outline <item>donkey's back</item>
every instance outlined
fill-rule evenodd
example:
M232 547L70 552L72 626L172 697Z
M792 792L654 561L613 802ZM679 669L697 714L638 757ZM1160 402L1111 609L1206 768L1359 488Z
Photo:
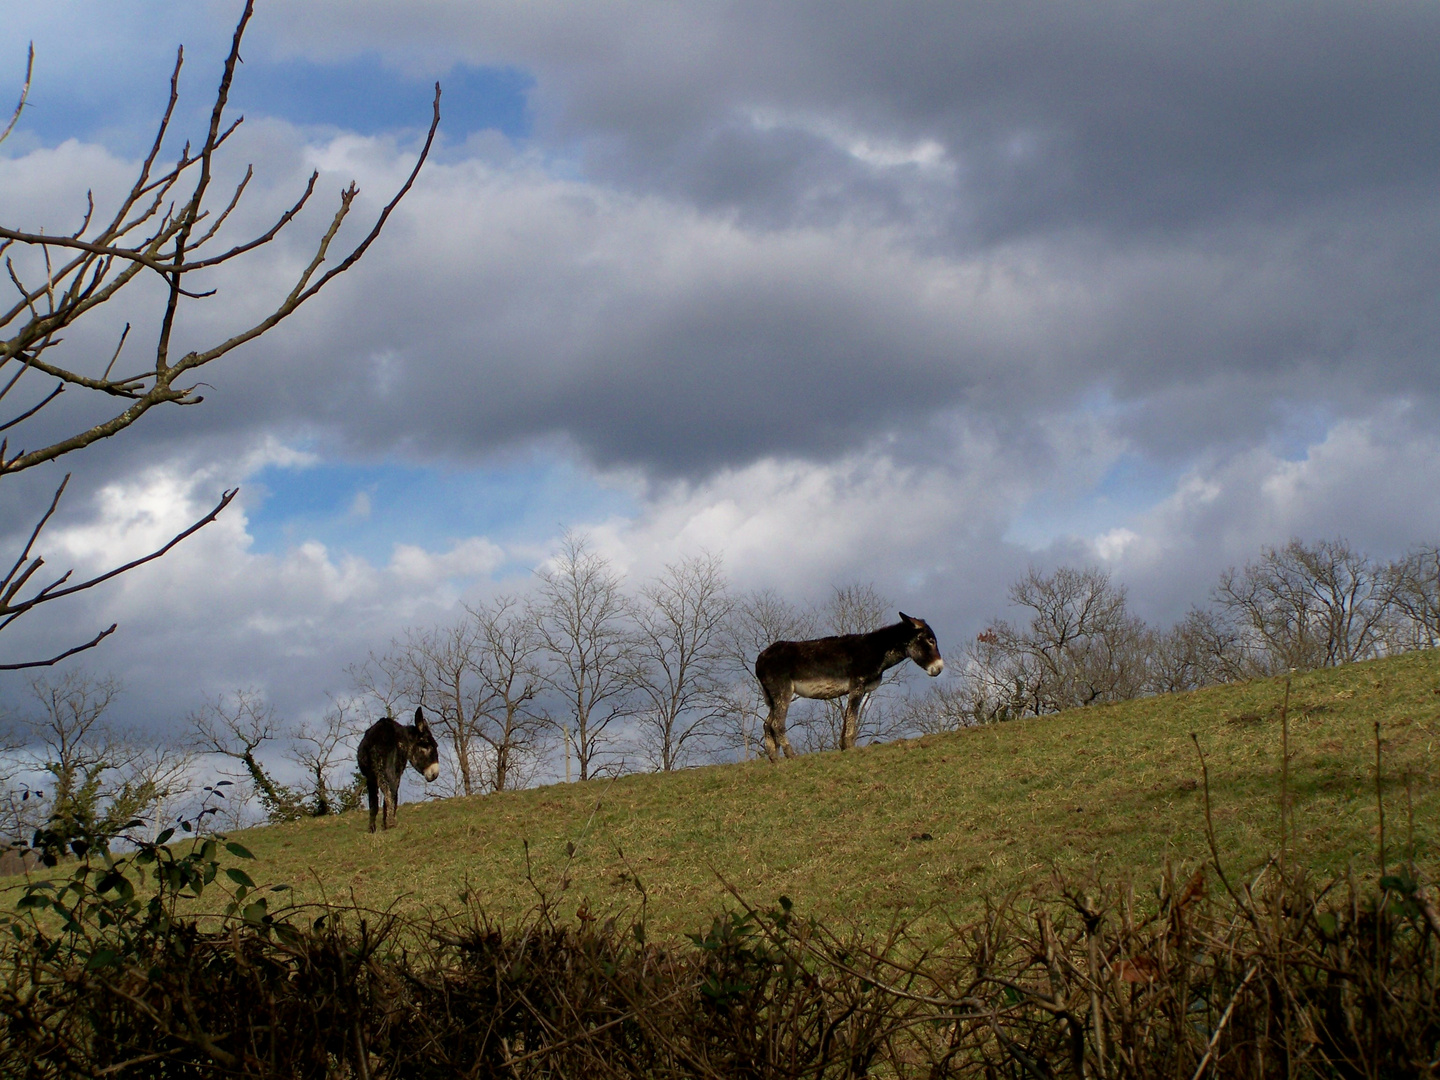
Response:
M756 675L762 686L774 686L784 681L792 682L799 697L828 698L848 693L856 681L867 682L878 672L883 671L887 649L873 634L849 634L802 641L776 641L760 653L755 664Z

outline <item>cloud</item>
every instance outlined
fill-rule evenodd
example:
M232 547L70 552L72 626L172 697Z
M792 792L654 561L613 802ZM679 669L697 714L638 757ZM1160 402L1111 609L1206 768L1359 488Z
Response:
M639 196L552 174L528 158L503 167L478 161L432 164L368 259L261 344L210 371L204 430L301 432L346 455L470 461L546 438L567 441L598 465L695 478L770 456L834 457L955 410L1012 428L1020 445L1041 437L1034 427L1055 413L1109 399L1113 423L1148 454L1184 457L1218 441L1261 443L1286 422L1286 403L1345 413L1401 393L1432 401L1440 384L1426 356L1438 312L1412 278L1440 249L1435 222L1400 208L1339 233L1328 216L1212 231L1201 240L1115 244L1083 234L1030 240L955 256L926 250L907 234L874 224L758 230L655 196ZM308 165L322 168L322 192L356 175L369 213L402 177L408 150L390 140L343 136L311 145L298 130L271 122L236 149L262 153L254 221L298 186ZM303 231L248 273L215 277L226 304L195 306L186 340L209 341L267 310L308 253ZM196 429L177 422L165 434L180 439Z
M1259 7L1243 12L1174 1L1142 9L1117 1L1060 7L1044 3L875 6L863 3L672 5L663 14L625 2L587 4L583 14L565 5L439 2L399 9L373 0L331 0L283 8L265 26L278 51L319 58L379 48L398 64L438 72L446 63L517 63L538 73L532 101L540 137L583 146L590 166L632 185L704 198L712 173L702 165L720 131L742 157L747 118L759 113L811 116L890 144L937 142L959 166L954 210L960 232L992 238L1082 224L1121 230L1168 228L1234 215L1263 219L1277 208L1351 189L1427 185L1440 150L1423 125L1439 102L1435 55L1424 46L1440 29L1437 12L1417 6L1327 3L1300 10ZM818 176L803 161L825 157L824 143L796 139L791 169ZM784 184L735 189L737 208L786 190ZM831 179L856 192L874 179L855 171ZM757 152L768 132L749 124Z
M505 552L498 546L482 537L472 537L455 544L449 551L437 555L415 545L397 544L388 569L404 581L425 584L441 580L476 577L494 572L505 560Z
M1150 618L1173 618L1192 604L1205 602L1221 570L1255 560L1263 547L1283 544L1293 536L1307 541L1340 536L1379 559L1392 559L1414 544L1440 542L1440 512L1430 494L1440 482L1440 437L1404 403L1392 403L1368 415L1335 421L1296 456L1287 456L1274 447L1256 447L1230 454L1218 454L1182 473L1167 496L1129 519L1127 525L1097 538L1089 549L1128 582Z
M324 691L346 687L344 670L408 626L448 617L462 593L497 567L503 552L484 537L468 537L436 552L397 544L388 563L380 566L306 539L278 554L255 554L243 499L165 557L90 591L38 610L5 635L6 657L43 655L80 642L111 622L119 622L121 631L85 660L98 669L122 673L129 689L127 708L149 728L177 732L180 715L206 698L243 686L256 686L297 714L324 708ZM132 478L103 486L79 513L82 519L48 529L41 547L49 567L74 567L76 581L154 549L208 511L214 476L159 465Z

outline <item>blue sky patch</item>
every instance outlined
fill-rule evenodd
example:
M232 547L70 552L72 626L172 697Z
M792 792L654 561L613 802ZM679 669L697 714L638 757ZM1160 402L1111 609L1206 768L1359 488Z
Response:
M1126 453L1119 456L1091 490L1073 498L1052 491L1043 493L1027 503L1016 516L1004 533L1005 541L1038 551L1061 539L1072 537L1092 538L1124 524L1171 495L1184 467L1164 466L1133 453Z
M120 154L138 154L147 149L167 99L175 46L148 44L142 55L131 57L131 66L119 72L97 55L92 64L78 63L51 34L36 42L35 80L10 153L27 149L33 142L54 146L70 138L97 142ZM237 73L228 115L271 116L302 125L330 125L363 135L428 126L435 78L405 75L385 66L377 55L371 53L327 64L303 59L269 60L261 56L248 58ZM513 140L527 139L532 129L527 97L535 82L531 73L515 67L458 65L439 77L442 87L442 133L453 144L480 130L496 130ZM198 141L208 120L224 51L212 52L215 42L201 41L187 51L174 132ZM21 39L0 56L0 98L7 117L23 83L25 44Z
M472 470L413 467L391 463L375 465L326 464L305 468L266 467L247 481L249 528L256 553L277 553L312 540L325 544L332 552L357 555L376 565L386 565L396 544L413 544L434 552L446 552L457 541L481 535L495 542L543 542L565 525L637 513L636 503L624 492L598 485L591 476L565 462L527 460L516 464Z
M366 136L390 130L427 126L435 79L406 76L384 66L376 55L368 54L346 61L322 64L307 60L247 61L237 80L233 101L237 110L248 115L265 114L300 124L328 124ZM516 140L528 137L532 128L526 98L535 81L530 74L517 68L457 66L438 78L442 87L441 130L451 141L460 141L473 132L494 129Z

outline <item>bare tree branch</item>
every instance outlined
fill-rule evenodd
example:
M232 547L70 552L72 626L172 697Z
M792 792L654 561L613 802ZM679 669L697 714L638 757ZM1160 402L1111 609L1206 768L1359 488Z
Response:
M210 206L220 153L243 119L226 117L244 38L254 12L253 0L246 0L236 23L202 139L195 148L187 141L165 167L159 165L173 134L184 51L178 49L170 76L169 95L149 148L131 184L108 217L95 222L95 194L87 192L80 227L54 230L0 226L0 251L17 296L8 310L0 310L0 398L22 395L11 416L0 416L0 432L12 433L0 442L0 477L30 469L123 432L158 404L199 404L199 383L192 373L270 331L363 257L414 183L431 150L439 122L440 86L436 85L429 127L412 169L363 236L337 264L322 269L359 192L353 182L346 187L307 264L265 317L214 344L173 357L172 340L188 306L216 293L188 276L230 263L273 242L310 205L319 173L312 173L296 200L259 235L227 240L221 234L250 186L251 167ZM67 329L118 297L140 274L155 273L165 282L165 301L149 359L114 374L129 335L129 322L109 357L69 356L62 350ZM63 482L0 588L0 630L38 605L94 587L160 557L212 520L234 499L235 490L226 491L213 510L156 551L78 584L69 584L69 573L17 601L44 561L31 554L58 501ZM35 426L67 388L127 402L119 412L75 431ZM34 66L32 48L19 104L0 140L16 127L28 98ZM47 666L96 645L111 632L50 659L3 667ZM27 371L50 377L56 384L42 392L21 381ZM24 432L40 436L26 446Z
M97 646L100 642L117 630L118 624L112 623L111 626L97 634L91 641L74 647L47 660L26 662L10 664L0 664L0 670L10 671L52 666L69 657Z
M439 121L440 86L436 85L431 121L415 163L402 185L380 211L368 232L335 267L319 272L359 190L352 184L341 193L339 206L308 263L286 295L265 318L209 348L192 351L173 361L170 346L182 301L211 295L211 291L187 289L182 282L187 274L219 266L271 242L308 205L318 175L312 174L299 198L269 229L212 256L194 257L216 235L243 195L250 177L249 169L217 215L205 207L214 174L213 159L240 121L225 126L224 117L246 27L254 9L248 2L237 24L211 112L209 128L197 153L186 146L167 173L151 176L174 115L183 50L171 75L171 95L151 148L135 182L110 222L88 237L0 227L0 239L38 251L46 264L43 283L27 288L10 261L10 275L21 295L20 300L0 321L10 334L0 345L0 369L12 361L55 378L66 384L132 400L132 404L114 417L42 447L0 459L0 475L30 468L124 430L157 404L194 401L195 385L176 385L176 380L271 330L363 257L414 183L432 147ZM58 345L57 332L109 300L145 268L162 276L167 284L167 298L150 367L133 375L93 377L73 366L48 362L41 355ZM156 220L164 196L192 169L196 183L184 200ZM51 250L75 253L69 260L52 266ZM202 221L214 216L205 231L197 231ZM145 235L134 233L154 221Z
M4 630L22 616L43 604L87 590L145 564L160 558L184 540L210 523L226 508L238 493L238 489L227 490L211 511L175 536L160 548L95 577L65 588L58 587L70 578L70 571L25 599L15 603L14 597L23 587L31 575L43 565L43 559L37 557L25 564L37 538L54 512L69 478L68 473L55 494L49 507L35 528L14 567L0 585L0 630ZM28 667L53 665L73 654L94 647L116 630L116 625L112 625L89 642L61 654L50 660L0 665L0 670L14 670Z
M0 143L9 136L18 122L25 107L30 89L33 74L34 56L34 46L33 41L28 45L26 74L19 100L7 125L0 135Z

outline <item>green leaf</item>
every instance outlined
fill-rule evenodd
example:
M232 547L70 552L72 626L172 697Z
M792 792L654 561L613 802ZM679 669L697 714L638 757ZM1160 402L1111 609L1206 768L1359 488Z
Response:
M107 949L101 949L92 954L86 965L87 969L93 970L101 967L113 965L117 958L116 954L113 950Z
M226 875L235 883L250 888L254 888L255 884L248 874L238 868L227 868L225 871Z
M1387 875L1380 878L1380 889L1398 892L1408 897L1413 895L1418 887L1417 883L1403 875Z
M237 842L231 841L225 845L227 851L238 858L249 859L253 860L255 857L246 847Z
M173 837L175 830L172 828L166 828L155 840L155 845L164 845Z
M111 870L96 883L95 888L97 893L104 893L112 890L121 893L128 882L122 873L118 870Z

